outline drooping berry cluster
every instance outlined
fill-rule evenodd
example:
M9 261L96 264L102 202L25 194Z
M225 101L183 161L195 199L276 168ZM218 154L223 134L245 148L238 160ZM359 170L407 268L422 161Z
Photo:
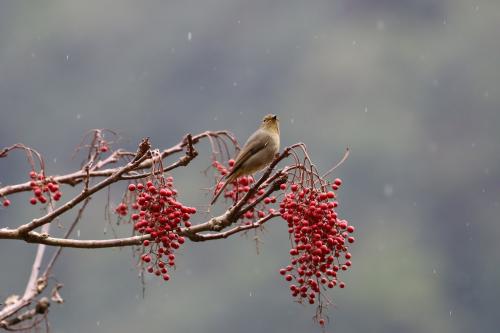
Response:
M175 266L175 256L174 251L178 249L185 241L184 237L179 235L180 226L190 227L192 223L188 220L196 213L196 208L185 206L176 200L177 192L173 184L173 177L169 177L165 178L161 177L154 180L147 181L146 183L130 184L127 189L135 195L135 199L131 206L132 210L137 211L131 214L131 219L134 223L134 228L139 234L146 235L150 235L150 239L143 241L141 260L147 265L146 270L150 273L160 276L167 282L170 278L167 267L171 267ZM122 203L115 209L119 215L127 215L128 209L128 204Z
M62 194L57 183L46 178L42 172L38 173L31 171L29 175L31 179L30 186L35 197L30 198L30 203L35 206L39 202L44 205L49 200L49 196L52 195L52 199L56 201L60 200Z
M321 314L321 310L328 301L321 294L323 289L336 287L345 288L345 283L340 280L337 274L341 271L346 271L351 265L351 255L348 251L350 244L355 242L355 238L350 235L356 229L346 221L339 218L335 209L338 205L335 192L292 184L289 193L285 196L280 204L280 212L283 219L287 222L292 243L292 249L290 250L291 260L290 264L280 270L280 274L284 276L285 280L291 283L290 288L291 294L300 302L306 301L311 304L318 304L318 321L322 326L325 322ZM342 183L340 179L336 179L332 185L332 189L337 190Z

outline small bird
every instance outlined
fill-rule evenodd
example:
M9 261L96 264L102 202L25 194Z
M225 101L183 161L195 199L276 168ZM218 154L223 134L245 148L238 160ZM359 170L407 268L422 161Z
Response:
M242 149L236 157L232 170L227 174L225 183L219 191L215 195L211 203L213 205L217 199L224 190L227 185L231 183L239 177L253 174L269 165L273 160L280 147L279 122L277 115L269 114L264 117L259 128L249 137Z

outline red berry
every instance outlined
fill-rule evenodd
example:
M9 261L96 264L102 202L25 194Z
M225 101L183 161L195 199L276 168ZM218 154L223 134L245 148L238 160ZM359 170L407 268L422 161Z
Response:
M342 180L340 178L336 178L334 181L334 184L337 186L341 186L342 184Z
M135 191L136 189L136 185L134 184L129 184L128 189L130 191Z
M10 206L11 203L10 200L6 199L3 201L3 206L6 207Z
M172 196L172 191L171 191L167 189L161 189L160 191L160 195L165 197L169 197Z
M32 198L31 197L30 202L32 205L36 205L37 201L37 199L36 198Z

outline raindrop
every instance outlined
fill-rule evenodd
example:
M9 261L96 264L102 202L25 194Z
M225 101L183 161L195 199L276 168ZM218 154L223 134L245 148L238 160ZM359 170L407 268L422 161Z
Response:
M80 229L78 229L77 232L77 237L80 238Z
M81 114L77 114L76 117L76 119L79 119L77 120L81 119Z
M368 112L368 108L369 107L365 106L364 111L366 114Z
M294 118L291 118L290 121L291 124L294 124Z
M66 55L66 61L69 61L69 55Z
M187 35L188 41L190 41L192 40L192 32L188 32L188 37Z

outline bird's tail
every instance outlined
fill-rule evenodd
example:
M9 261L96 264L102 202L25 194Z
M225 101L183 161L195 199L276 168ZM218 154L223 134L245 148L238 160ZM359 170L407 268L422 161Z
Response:
M223 185L220 189L221 190L217 191L214 197L211 202L211 205L213 205L221 194L222 194L227 185L233 182L237 177L235 174L230 174ZM218 183L216 187L217 188L219 183Z

